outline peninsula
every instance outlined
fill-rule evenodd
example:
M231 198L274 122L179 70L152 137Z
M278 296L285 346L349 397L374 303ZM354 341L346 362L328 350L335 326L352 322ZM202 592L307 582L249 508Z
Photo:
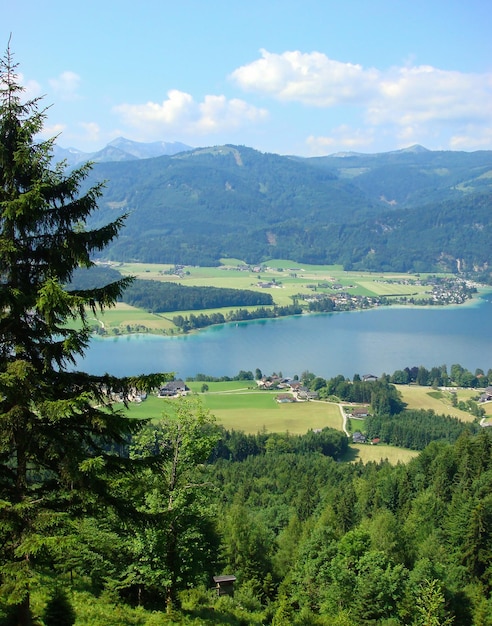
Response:
M163 264L112 263L99 265L91 271L100 281L108 280L107 276L134 276L136 280L125 292L117 306L94 320L93 329L98 335L107 336L131 333L144 333L174 335L188 332L216 324L312 313L360 310L384 306L435 306L462 305L471 301L476 294L487 288L466 275L446 274L417 274L344 271L340 266L319 266L295 263L289 260L272 260L265 264L252 266L239 260L225 259L219 267L205 267Z

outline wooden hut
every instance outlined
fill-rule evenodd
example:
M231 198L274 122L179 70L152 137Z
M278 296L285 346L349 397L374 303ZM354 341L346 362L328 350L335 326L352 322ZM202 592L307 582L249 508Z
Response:
M231 575L223 575L219 576L214 576L213 580L216 586L217 594L219 596L225 596L223 595L234 596L234 582L236 581L236 577Z

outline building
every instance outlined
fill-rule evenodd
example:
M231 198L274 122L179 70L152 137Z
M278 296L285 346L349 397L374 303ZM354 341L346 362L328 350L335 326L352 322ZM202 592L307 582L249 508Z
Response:
M173 381L169 381L162 387L159 390L158 397L176 397L180 396L185 395L190 391L189 387L181 380L177 380Z
M236 577L231 575L223 575L219 576L214 576L213 580L216 586L215 587L218 596L225 596L223 595L234 596L234 582L236 581Z
M352 437L353 443L366 443L366 436L359 431L357 431L353 433Z

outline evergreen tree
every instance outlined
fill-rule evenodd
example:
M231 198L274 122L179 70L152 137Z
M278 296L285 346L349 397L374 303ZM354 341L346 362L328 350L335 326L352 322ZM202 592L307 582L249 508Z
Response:
M66 593L61 588L56 588L43 611L43 621L46 626L73 626L76 620L76 615L74 610Z
M416 609L415 626L451 626L453 619L447 616L445 610L445 600L444 595L440 587L439 580L435 580L426 581L421 587L419 596L416 599Z
M84 221L97 207L101 186L92 187L82 196L79 190L91 167L87 165L67 174L62 164L52 165L53 140L37 141L47 115L39 107L39 99L22 101L23 88L19 83L9 47L0 61L0 502L0 597L16 607L18 625L30 624L29 585L36 567L49 562L50 546L61 543L53 540L66 516L98 509L101 500L112 502L106 486L112 471L126 463L112 451L140 426L112 407L112 392L126 394L133 385L156 385L159 375L136 379L118 379L109 375L95 377L72 369L89 343L88 315L113 305L129 281L123 279L95 289L71 290L67 287L76 268L93 266L92 256L116 237L122 225L121 218L99 229L87 230ZM69 324L75 320L79 322L75 328Z

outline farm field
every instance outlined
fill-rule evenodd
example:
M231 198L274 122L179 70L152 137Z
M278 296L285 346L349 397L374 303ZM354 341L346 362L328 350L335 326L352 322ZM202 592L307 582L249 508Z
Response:
M408 404L408 408L415 409L431 409L438 413L450 415L466 422L472 422L475 418L469 413L452 406L452 396L450 391L443 391L435 390L429 387L423 387L416 385L396 385L402 396L403 401ZM456 391L458 401L464 401L476 397L480 393L475 389L465 389L459 388ZM483 405L488 415L492 415L492 403L487 403Z
M254 381L196 382L187 383L192 392L197 394L205 407L216 417L217 423L229 430L235 429L253 434L261 431L272 432L288 432L294 434L303 434L309 430L326 427L342 430L342 420L338 404L316 401L280 404L275 401L279 391L258 391ZM440 399L428 394L436 392L427 387L412 386L398 386L409 409L432 409L439 413L449 414L457 417L463 421L470 421L474 418L466 412L453 408L446 394ZM350 449L343 460L355 462L361 461L366 462L388 459L391 463L406 462L418 454L417 452L385 445L351 445ZM133 418L151 418L157 420L161 419L172 401L166 400L150 395L143 403L130 405L129 415ZM458 389L458 400L465 400L477 394L476 390ZM492 417L492 402L483 406L487 408L487 414ZM205 383L208 387L208 391L201 393L201 388ZM357 423L352 419L352 430L357 430Z
M159 334L163 332L171 332L175 327L171 319L159 314L155 314L119 301L114 308L108 309L102 312L98 312L97 317L89 316L89 323L93 323L99 325L111 334L137 332L143 332L147 328L147 332Z
M216 417L217 423L229 430L240 430L252 435L262 430L269 432L289 432L293 434L303 434L312 429L327 427L342 430L342 420L338 405L324 402L303 402L288 404L278 404L275 399L279 392L258 391L244 389L244 381L222 383L207 383L211 391L198 394L205 408ZM147 418L158 419L163 417L168 400L150 395L144 402L130 405L129 414L131 418ZM201 387L202 383L190 383Z
M235 429L250 433L256 433L263 430L270 432L288 432L292 434L303 434L312 429L320 429L326 427L342 430L342 419L337 405L321 402L306 402L279 404L272 395L268 394L261 398L247 399L253 404L246 407L244 401L237 402L233 395L226 398L205 394L204 405L216 416L219 423L229 430ZM263 395L263 391L255 395Z
M414 294L424 296L427 287L406 284L409 280L423 278L406 274L387 274L363 272L348 272L343 270L341 266L323 266L300 264L287 260L271 259L256 271L247 270L243 262L236 260L223 260L224 264L218 267L201 267L187 266L179 276L171 273L173 266L132 263L118 263L113 266L124 275L132 275L140 279L178 282L184 285L225 287L243 289L264 290L257 282L274 280L277 286L270 290L277 304L292 303L291 296L299 292L310 293L308 285L315 281L326 281L327 285L336 283L352 293L363 293L369 295L409 295Z

